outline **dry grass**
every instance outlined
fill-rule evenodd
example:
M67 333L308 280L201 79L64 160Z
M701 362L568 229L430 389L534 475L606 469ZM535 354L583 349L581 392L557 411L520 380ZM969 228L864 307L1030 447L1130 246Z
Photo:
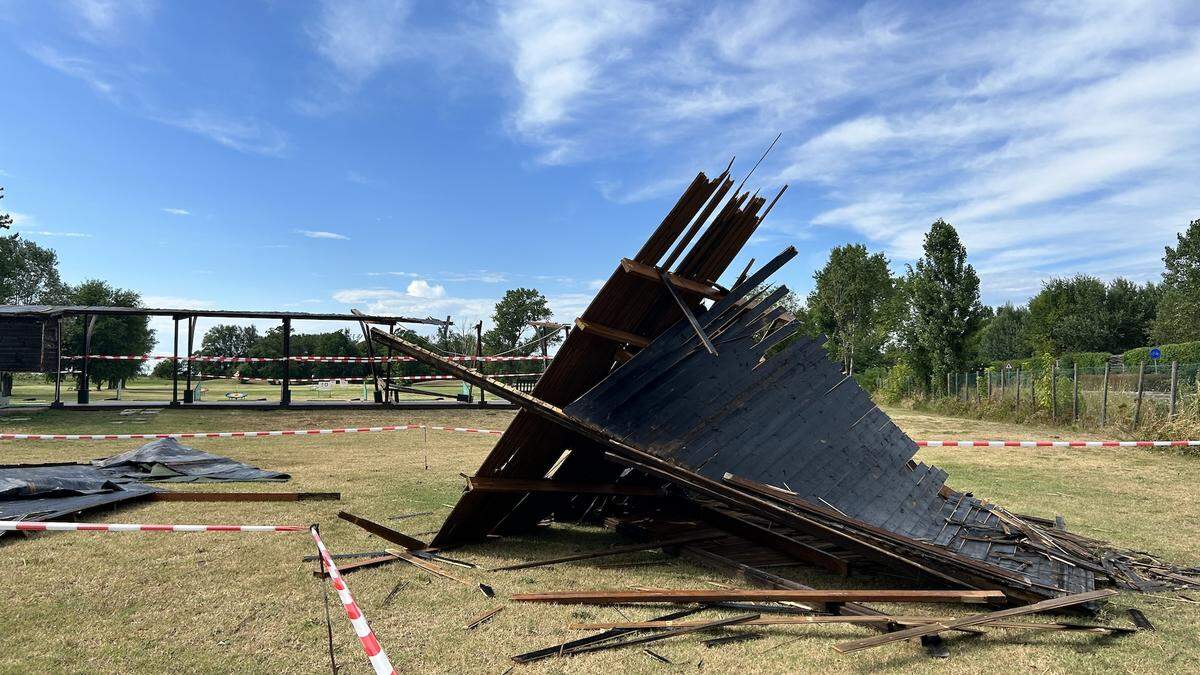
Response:
M306 534L146 534L52 534L0 542L7 591L0 599L4 639L0 671L105 672L319 672L327 667L322 589L300 558L314 549ZM136 505L91 517L96 521L198 523L318 523L334 553L379 549L382 542L333 516L341 508L386 522L389 516L432 509L435 514L391 523L411 535L436 528L462 488L458 472L472 472L496 437L429 431L351 436L194 441L199 448L294 475L287 485L236 485L178 488L209 490L337 490L342 502L274 503L160 503ZM951 638L952 660L934 663L913 645L895 645L843 657L832 651L833 642L867 635L864 629L847 626L779 627L766 630L766 639L709 650L700 645L701 635L666 641L653 649L678 664L668 667L632 648L518 667L515 673L667 672L698 669L711 672L860 671L874 670L976 672L1000 668L1061 672L1198 670L1200 606L1125 594L1104 619L1127 624L1123 607L1142 606L1160 630L1113 641L1089 636L995 631L984 638ZM939 448L922 450L920 458L950 470L952 486L994 499L1017 511L1064 515L1072 529L1161 553L1180 562L1200 559L1199 507L1191 492L1200 477L1199 459L1141 450ZM563 627L575 620L621 620L617 608L512 605L399 563L348 576L352 589L400 672L504 672L510 655L582 634ZM142 423L107 412L17 412L0 417L0 430L42 432L211 430L346 426L409 422L502 428L512 414L497 412L402 413L166 411ZM592 587L708 587L706 581L737 583L721 574L679 561L654 566L607 568L597 561L502 573L456 569L463 577L489 582L504 596L513 592ZM599 530L556 526L538 536L467 547L452 554L487 567L585 550L616 542L616 537ZM896 411L897 422L917 437L1045 437L1048 432ZM131 448L132 442L0 442L0 462L75 461ZM335 648L345 672L369 672L357 641L335 603ZM475 632L462 630L465 620L500 602L507 609ZM798 577L820 585L866 586L871 580L841 581L798 570ZM650 617L662 608L623 609L630 618ZM621 560L654 560L662 555L642 552ZM902 609L946 614L944 606Z

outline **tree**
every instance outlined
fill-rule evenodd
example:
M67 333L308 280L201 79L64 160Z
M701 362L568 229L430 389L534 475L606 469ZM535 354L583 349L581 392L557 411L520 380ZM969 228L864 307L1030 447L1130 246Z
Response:
M553 314L544 295L535 289L519 288L507 291L501 300L496 303L492 319L493 327L483 334L483 347L486 354L510 353L514 355L529 355L541 348L536 344L530 344L513 351L517 347L522 345L522 337L529 329L528 322L549 320ZM548 339L550 343L555 343L559 338L555 336Z
M1161 292L1161 287L1152 283L1140 285L1123 278L1116 278L1106 287L1105 310L1107 341L1104 351L1111 353L1123 353L1131 349L1147 346L1150 340Z
M13 223L13 218L9 214L0 212L0 229L9 229ZM4 188L0 186L0 201L4 198L3 192Z
M1108 284L1085 274L1066 279L1052 279L1044 283L1041 291L1029 301L1028 338L1036 353L1048 353L1056 356L1064 353L1094 351L1118 353L1147 344L1161 289L1153 284L1140 285L1119 277Z
M1164 343L1200 340L1200 219L1192 221L1185 232L1177 235L1177 247L1165 246L1162 290L1157 309L1153 330L1155 340Z
M926 383L931 376L938 383L950 372L960 371L975 365L970 349L972 338L980 326L983 314L979 291L979 279L973 267L966 262L967 252L952 225L940 219L933 223L924 240L924 256L908 267L904 288L908 298L908 318L902 325L902 337L908 349L908 358L919 381Z
M144 316L117 317L104 315L96 320L91 343L91 353L103 355L137 355L149 353L155 343L154 333L149 327L149 318ZM67 300L74 305L101 306L138 307L141 303L140 296L134 291L116 288L101 280L89 280L70 289ZM144 360L127 361L90 361L89 366L89 376L99 389L104 383L110 388L116 388L118 381L135 377L139 372ZM64 352L70 354L83 354L85 319L81 317L65 323L63 334Z
M200 354L206 356L222 356L245 357L249 355L251 349L260 337L256 327L252 325L240 326L229 324L219 324L206 331L201 342ZM232 363L205 363L204 373L218 375L228 375L240 369L242 364Z
M841 360L845 372L852 373L857 359L861 367L869 366L871 360L878 360L891 327L882 325L886 310L895 290L887 258L881 253L869 254L866 247L858 243L832 248L826 265L814 274L815 286L808 298L808 307L816 324L829 336L829 347Z
M23 239L17 234L0 237L0 304L62 304L68 291L60 278L57 267L58 261L55 252Z
M994 316L982 327L979 350L981 359L988 362L1029 357L1032 353L1027 336L1029 310L1024 307L1015 307L1010 302L996 308Z

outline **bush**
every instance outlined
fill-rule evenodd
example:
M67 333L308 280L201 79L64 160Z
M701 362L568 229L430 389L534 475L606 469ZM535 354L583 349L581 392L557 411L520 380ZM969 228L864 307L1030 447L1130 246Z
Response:
M889 369L885 366L873 366L864 370L854 374L854 378L861 387L869 392L875 392L887 378L889 374Z
M1161 345L1162 356L1161 361L1177 361L1181 363L1200 363L1200 341L1178 343ZM1144 347L1127 351L1121 356L1126 367L1135 367L1142 362L1151 363L1150 353L1151 347Z
M915 373L910 365L902 362L890 369L884 382L880 394L884 402L890 404L897 404L916 390L918 383Z

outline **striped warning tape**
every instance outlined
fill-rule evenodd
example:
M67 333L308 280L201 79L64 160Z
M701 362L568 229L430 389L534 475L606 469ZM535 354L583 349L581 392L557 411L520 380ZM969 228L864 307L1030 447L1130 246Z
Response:
M403 362L413 362L417 360L412 357L404 356L380 356L374 357L342 356L305 356L301 355L286 357L236 357L230 356L182 355L177 358L181 361L193 361L219 363L260 363L281 362L287 360L295 362L334 363ZM532 355L528 356L458 356L444 357L448 360L462 362L507 362L552 360L551 356ZM88 355L89 360L124 361L122 360L171 360L177 357L170 355ZM83 360L83 355L64 355L62 360Z
M167 438L184 439L213 438L255 438L259 437L321 435L389 432L424 429L439 431L495 435L502 435L504 431L473 428L410 424L367 427L257 431L152 433L138 434L38 434L0 433L0 440L150 440Z
M319 534L318 528L314 525L308 529L315 542L329 577L331 584L338 594L345 611L363 647L376 674L395 674L395 670L363 614L352 597L349 587L340 573Z
M279 525L189 525L143 524L89 523L17 521L0 521L0 531L58 531L143 532L295 532L304 530L303 526Z
M1200 446L1200 440L1161 440L1121 441L1078 441L1056 440L1022 441L976 440L928 440L915 442L920 447L1162 447L1185 446Z

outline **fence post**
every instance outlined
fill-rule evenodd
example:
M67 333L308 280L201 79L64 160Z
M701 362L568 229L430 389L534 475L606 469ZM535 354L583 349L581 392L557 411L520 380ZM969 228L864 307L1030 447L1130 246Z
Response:
M1007 368L1002 368L1000 372L1000 396L999 401L1002 406L1004 400L1007 381Z
M1102 403L1101 412L1101 419L1100 423L1101 427L1106 425L1107 416L1108 396L1111 362L1106 362L1104 367Z
M1034 371L1031 371L1029 380L1030 388L1029 398L1031 409L1036 412L1037 408L1036 391L1036 376Z
M1079 417L1080 408L1079 401L1078 363L1074 362L1073 367L1073 422L1077 422Z
M1173 418L1176 414L1177 383L1178 377L1178 362L1173 360L1171 363L1170 380L1169 417Z
M1021 392L1022 370L1019 365L1016 372L1015 399L1014 409L1019 410L1021 398Z
M982 395L980 387L979 378L979 374L985 372L981 370L976 376L976 387L975 385L976 402L977 406L981 406L981 401Z
M1140 423L1141 412L1144 389L1144 383L1145 363L1143 360L1139 365L1137 393L1133 425L1135 429Z
M947 372L946 377L946 395L948 398L951 394L951 382L952 376L950 372Z

